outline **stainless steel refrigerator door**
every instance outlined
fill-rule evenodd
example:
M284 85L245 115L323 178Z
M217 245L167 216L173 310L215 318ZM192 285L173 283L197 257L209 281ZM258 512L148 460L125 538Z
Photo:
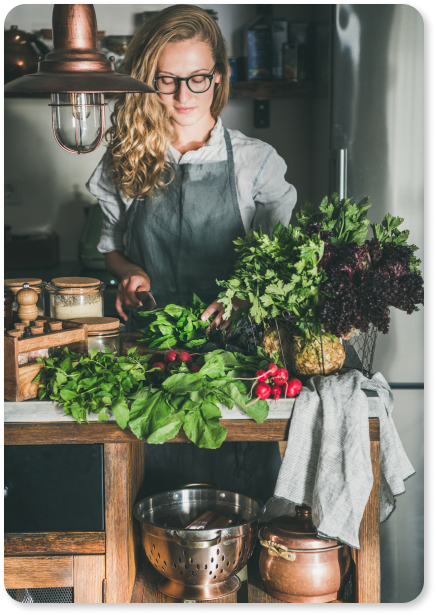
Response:
M423 208L423 93L424 87L423 22L419 13L408 4L334 5L333 31L331 150L347 149L347 195L359 200L368 194L373 204L369 214L372 221L379 222L388 213L406 218L404 228L410 229L410 241L422 249L416 254L422 258L424 231ZM417 472L406 484L406 493L399 498L397 509L381 528L381 552L382 602L407 602L419 596L423 582L423 390L395 391L394 421L406 452ZM373 369L382 372L389 382L404 383L423 383L423 310L410 315L392 309L390 333L386 336L379 334Z
M410 242L420 246L418 257L422 258L424 234L423 207L423 82L423 22L419 13L409 5L355 4L351 5L335 5L333 23L332 103L331 150L347 149L347 195L359 200L368 194L373 204L369 216L375 222L380 222L387 212L405 218L404 228L410 229ZM381 371L389 382L423 382L423 310L410 315L392 309L390 334L379 335L374 363L375 369Z

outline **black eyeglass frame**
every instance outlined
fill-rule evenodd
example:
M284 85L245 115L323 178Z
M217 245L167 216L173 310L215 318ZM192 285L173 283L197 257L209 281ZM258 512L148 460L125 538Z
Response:
M216 72L216 65L212 74L199 74L193 75L187 78L183 78L175 77L168 75L163 76L154 78L154 84L155 90L165 95L172 95L178 92L180 88L180 82L185 81L189 90L195 94L199 94L204 93L210 89L214 77ZM196 77L204 77L209 79L209 83L208 87L204 90L200 92L193 90L190 86L188 82ZM170 78L177 82L177 88L172 92L163 92L159 89L158 84L159 79L163 79L165 78Z

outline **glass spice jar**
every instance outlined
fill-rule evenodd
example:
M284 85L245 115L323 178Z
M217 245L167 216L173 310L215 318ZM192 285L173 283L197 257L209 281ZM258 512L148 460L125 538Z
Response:
M38 278L15 278L13 279L8 279L4 280L4 287L5 291L9 291L15 294L22 288L25 283L28 283L30 287L37 292L38 296L36 306L39 316L45 316L45 295L44 290L46 286L45 282ZM14 297L14 302L11 309L16 313L18 310L18 303Z
M63 278L56 278L52 280L51 284L47 285L47 289L50 295L50 316L55 319L60 320L73 320L78 318L93 317L103 317L104 309L103 291L106 285L99 280L94 278L68 277Z
M74 322L87 326L88 342L88 356L93 349L103 353L106 347L112 352L116 352L117 356L121 356L122 348L122 333L126 327L116 318L104 317L102 318L82 318L74 319Z

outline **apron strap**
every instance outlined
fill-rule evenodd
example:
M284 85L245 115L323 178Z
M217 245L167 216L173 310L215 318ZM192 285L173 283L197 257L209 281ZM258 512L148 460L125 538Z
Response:
M225 126L223 126L224 130L224 138L226 142L227 156L227 160L229 167L230 191L232 194L233 205L235 208L235 213L241 215L239 208L238 201L238 195L236 191L235 160L233 156L233 148L229 132Z
M235 174L235 169L233 152L233 148L231 142L230 136L228 130L223 126L225 140L227 153L228 165L230 188L235 213L237 217L241 218L241 215L238 203ZM242 224L242 218L241 221Z

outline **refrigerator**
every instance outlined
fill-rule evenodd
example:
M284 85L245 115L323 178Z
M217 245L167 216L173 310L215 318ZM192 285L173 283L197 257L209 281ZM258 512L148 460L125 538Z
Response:
M372 205L368 215L372 222L381 222L386 213L403 217L405 221L402 227L410 230L409 242L419 246L418 258L423 258L424 234L424 117L424 60L423 19L417 10L406 4L340 4L320 6L316 26L318 46L317 56L324 64L318 73L317 88L319 92L313 104L312 115L312 203L319 203L324 195L334 191L358 201L368 194ZM395 400L393 418L406 452L417 473L405 483L406 493L397 498L397 506L390 518L381 525L381 602L408 603L419 595L423 586L424 470L423 466L424 418L423 410L424 354L424 308L411 315L392 309L389 335L378 334L373 371L380 371L391 385Z

